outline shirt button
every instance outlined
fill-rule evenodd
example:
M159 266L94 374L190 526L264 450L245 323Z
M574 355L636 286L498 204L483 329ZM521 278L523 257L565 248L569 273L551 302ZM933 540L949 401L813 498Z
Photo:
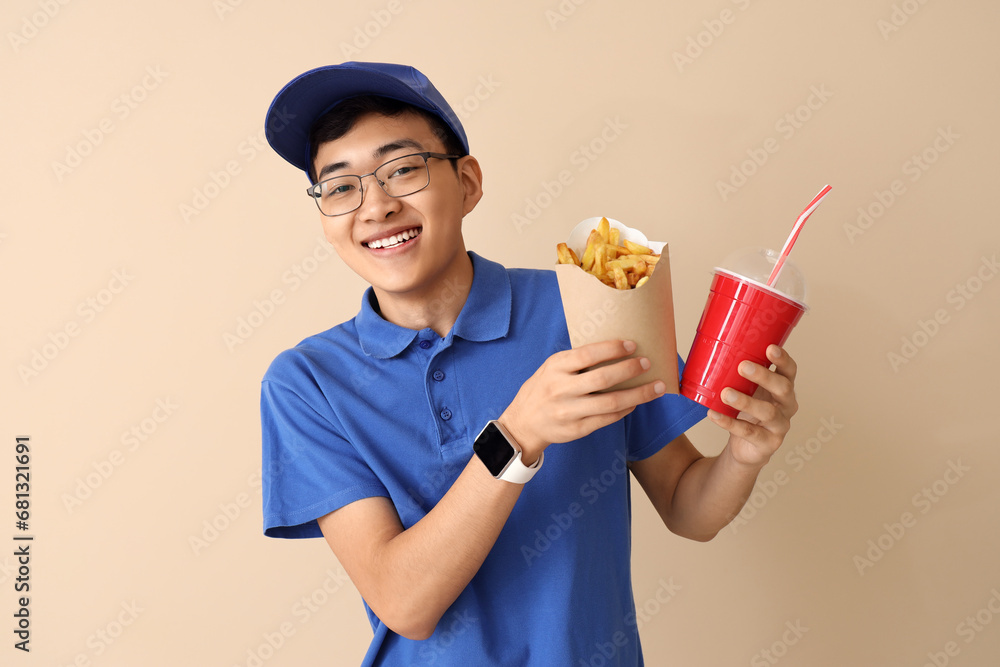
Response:
M445 377L445 375L443 371L439 370L435 370L433 374L433 379L438 382L442 382Z
M432 344L431 341L425 339L420 341L418 344L420 348L425 350L431 347Z
M452 417L452 412L447 408L441 409L440 416L441 418L446 421L450 420Z

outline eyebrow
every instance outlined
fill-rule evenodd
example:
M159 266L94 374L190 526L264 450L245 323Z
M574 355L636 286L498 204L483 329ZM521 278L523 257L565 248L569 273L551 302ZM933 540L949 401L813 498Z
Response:
M380 159L389 154L405 148L412 148L423 150L424 147L418 142L412 139L400 139L381 145L372 152L373 159ZM327 175L340 170L350 167L349 161L340 161L323 166L317 176L317 182L321 180Z

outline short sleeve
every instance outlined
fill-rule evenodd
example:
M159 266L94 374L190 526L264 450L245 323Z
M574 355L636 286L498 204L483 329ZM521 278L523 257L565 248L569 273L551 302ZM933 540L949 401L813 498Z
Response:
M645 459L651 456L703 419L707 414L707 408L680 394L666 394L651 402L637 406L635 410L625 418L628 447L627 459L632 461ZM678 374L683 374L683 361L678 354Z
M264 533L268 537L291 538L323 537L316 519L359 499L378 496L389 496L388 492L351 443L338 432L330 418L323 415L325 399L319 393L313 404L283 383L265 379L261 384L262 482Z

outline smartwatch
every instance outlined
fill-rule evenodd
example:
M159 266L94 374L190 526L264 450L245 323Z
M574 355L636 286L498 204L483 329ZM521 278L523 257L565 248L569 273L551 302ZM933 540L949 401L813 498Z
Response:
M522 450L513 438L497 420L490 420L474 441L473 448L476 454L484 464L494 478L512 483L523 484L529 481L541 467L544 459L544 452L540 454L538 460L530 467L524 465L521 461Z

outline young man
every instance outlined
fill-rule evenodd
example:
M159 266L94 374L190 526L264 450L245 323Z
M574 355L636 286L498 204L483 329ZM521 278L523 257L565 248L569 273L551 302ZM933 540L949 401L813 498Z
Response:
M761 468L781 444L795 410L795 362L775 345L768 351L775 371L745 361L741 372L761 385L754 398L733 392L727 402L750 415L749 421L709 414L730 436L719 457L703 458L683 433L706 414L701 407L654 381L628 390L595 393L646 372L648 360L630 357L635 344L614 339L571 350L554 272L505 268L465 249L461 222L483 196L483 174L454 112L424 75L407 66L371 63L346 63L309 71L289 83L274 99L266 123L268 141L280 155L308 174L326 236L344 262L370 284L356 318L306 339L275 358L261 385L265 534L274 537L324 537L360 592L375 634L364 665L589 665L597 655L607 664L642 665L630 579L630 474L636 478L671 532L708 541L739 512Z

